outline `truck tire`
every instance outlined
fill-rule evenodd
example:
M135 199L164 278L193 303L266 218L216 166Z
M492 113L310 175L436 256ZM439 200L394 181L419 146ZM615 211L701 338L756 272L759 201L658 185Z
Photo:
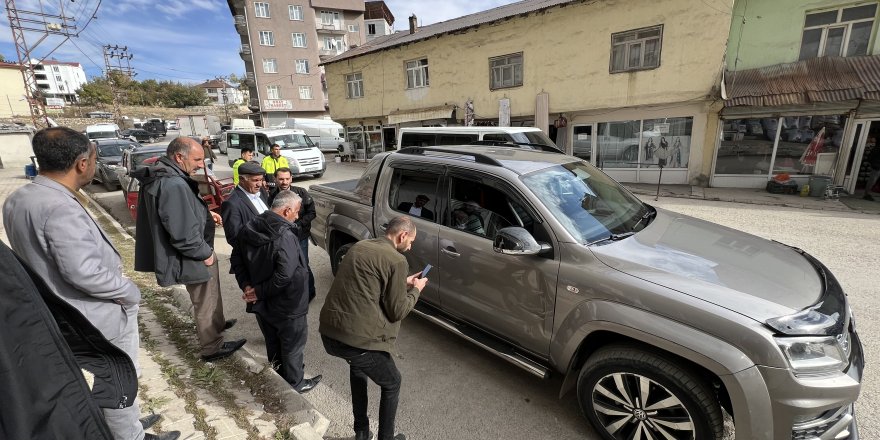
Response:
M615 345L599 349L584 364L578 379L577 394L583 414L605 440L662 438L687 439L721 439L723 434L723 419L719 403L711 387L702 378L685 367L680 367L670 360L634 346L626 345Z
M336 250L331 261L331 267L333 275L335 276L339 268L339 266L342 260L347 253L355 243L348 243L343 245Z

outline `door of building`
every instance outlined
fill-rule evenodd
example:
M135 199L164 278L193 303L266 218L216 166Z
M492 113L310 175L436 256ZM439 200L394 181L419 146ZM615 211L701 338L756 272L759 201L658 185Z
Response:
M880 139L880 119L872 120L856 120L852 136L850 140L852 146L850 149L846 167L846 173L843 184L844 187L849 194L855 194L858 192L864 191L867 179L870 174L870 167L866 164L867 153L873 148L877 148L877 140Z

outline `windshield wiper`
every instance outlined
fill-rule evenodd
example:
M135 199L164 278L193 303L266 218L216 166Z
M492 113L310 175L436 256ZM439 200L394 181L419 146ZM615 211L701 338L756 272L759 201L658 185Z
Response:
M653 209L653 211L649 209L644 215L642 215L640 219L632 226L633 232L636 228L642 221L650 219L652 217L656 216L657 211Z
M635 234L635 232L626 232L624 233L612 233L608 236L591 242L584 244L588 246L598 243L608 241L618 241L631 236Z

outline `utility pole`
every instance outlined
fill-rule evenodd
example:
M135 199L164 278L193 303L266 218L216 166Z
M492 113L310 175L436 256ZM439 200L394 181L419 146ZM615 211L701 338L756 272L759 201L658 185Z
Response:
M6 8L25 88L26 98L29 106L32 122L37 130L50 126L46 113L44 99L38 87L35 69L37 63L32 63L32 53L43 41L51 35L59 35L65 37L49 54L53 52L71 37L71 31L75 31L74 19L65 15L63 1L59 1L59 14L50 14L45 12L43 6L43 0L39 0L39 11L33 11L16 8L15 0L5 0ZM25 32L34 33L40 37L36 42L29 45L25 37Z
M226 77L219 76L215 78L220 81L222 86L221 92L222 96L225 115L226 124L230 124L231 122L229 117L228 108L227 92L226 83Z
M121 96L122 92L117 84L113 74L115 72L126 75L130 80L136 75L131 66L130 62L133 57L128 51L127 46L107 45L103 47L103 52L105 63L106 75L113 95L114 115L114 119L118 125L123 126L121 111ZM113 60L117 61L113 65Z

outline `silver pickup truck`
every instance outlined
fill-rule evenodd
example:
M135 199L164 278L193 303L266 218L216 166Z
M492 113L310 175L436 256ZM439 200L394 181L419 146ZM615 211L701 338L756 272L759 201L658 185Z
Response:
M853 405L860 392L864 364L862 348L846 296L828 268L802 250L645 204L601 171L576 158L562 154L507 147L463 146L411 148L375 156L359 180L310 186L318 214L310 230L317 244L330 254L334 272L352 242L381 235L383 225L397 215L410 214L419 232L407 258L414 272L431 263L431 279L416 308L418 314L542 378L554 373L564 376L560 397L575 388L584 416L605 439L719 439L723 432L723 410L733 418L736 439L859 439Z

